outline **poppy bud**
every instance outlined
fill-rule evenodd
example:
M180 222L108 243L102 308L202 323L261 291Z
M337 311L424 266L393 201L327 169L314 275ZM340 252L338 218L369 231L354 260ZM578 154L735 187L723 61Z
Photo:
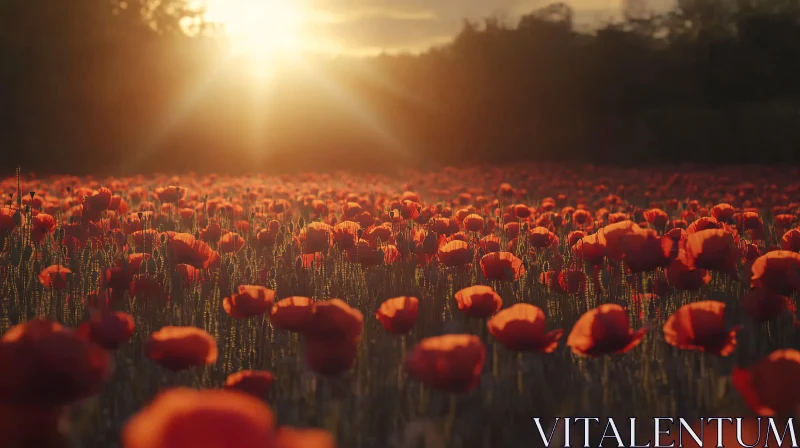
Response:
M305 222L303 218L301 217L298 222L298 226L302 228L303 227L305 226Z
M292 233L293 233L294 227L294 225L291 221L288 225L289 232Z
M359 239L362 238L363 234L363 229L359 228L357 232L357 234Z

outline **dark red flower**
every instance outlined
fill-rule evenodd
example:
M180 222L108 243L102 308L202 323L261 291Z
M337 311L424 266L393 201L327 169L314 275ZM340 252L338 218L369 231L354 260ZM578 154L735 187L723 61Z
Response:
M485 346L477 336L462 334L452 334L423 339L415 348L405 360L405 369L411 376L432 388L447 392L459 393L468 392L478 386L486 355Z

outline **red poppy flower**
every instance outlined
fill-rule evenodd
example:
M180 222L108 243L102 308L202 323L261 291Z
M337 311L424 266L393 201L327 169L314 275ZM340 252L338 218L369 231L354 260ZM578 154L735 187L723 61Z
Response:
M383 263L384 258L379 250L371 245L368 241L361 239L355 245L347 249L346 252L347 259L352 263L358 263L365 267L375 266Z
M488 331L505 347L510 350L527 352L552 353L557 348L559 339L563 336L564 329L556 329L546 334L545 315L541 309L533 305L522 303L518 303L498 313L487 322Z
M333 236L333 240L340 250L345 250L354 246L359 239L358 234L360 228L360 224L350 221L335 224L332 229Z
M311 321L304 329L304 334L308 337L331 340L345 339L356 341L360 339L364 325L364 321L362 313L358 310L349 306L347 303L340 299L335 298L330 300L320 301L315 303L314 309Z
M332 434L326 430L314 428L301 429L283 426L277 430L276 444L275 448L336 448L335 440Z
M314 314L314 304L313 300L307 297L297 296L292 296L280 300L273 305L270 315L270 321L275 328L296 332L301 332L312 322Z
M358 338L328 338L323 336L305 337L303 343L306 364L310 370L322 375L332 376L339 375L351 369L355 364L357 354L358 342Z
M528 240L532 247L537 248L545 248L559 244L559 240L557 236L549 230L543 227L535 227L528 232Z
M275 291L262 286L250 285L239 285L238 292L230 297L226 297L223 301L223 307L227 314L236 319L246 319L251 317L263 315L266 311L270 310L273 305L275 295Z
M711 276L706 269L694 268L689 267L684 250L680 251L678 255L666 270L666 275L670 286L678 290L683 290L692 291L697 290L711 282Z
M623 237L643 230L633 221L628 220L608 225L597 231L597 241L604 249L606 257L613 260L623 260L625 253L622 244Z
M88 321L80 324L77 329L78 334L100 346L108 350L114 350L131 339L135 326L133 317L129 314L121 312L106 311L93 314Z
M459 310L463 311L467 316L478 318L485 318L493 315L502 308L502 298L491 287L483 285L477 285L468 287L456 292L455 297Z
M184 188L177 186L170 186L166 187L162 187L156 188L155 193L156 197L162 202L167 203L176 203L185 196L186 191Z
M184 370L192 367L209 365L215 362L218 354L217 345L214 337L202 329L194 327L167 326L153 333L145 344L145 354L147 358L171 370Z
M261 398L265 398L269 392L274 382L274 377L272 373L268 371L260 371L246 370L231 374L226 378L225 385L225 390L235 390L246 393Z
M68 280L72 273L71 270L63 266L58 265L54 265L46 268L39 273L38 279L44 287L57 290L62 290L66 288Z
M711 208L711 213L712 217L719 221L724 222L729 222L733 217L736 212L735 208L729 204L725 203L720 203Z
M669 220L668 214L662 210L657 208L654 208L649 210L644 211L643 215L648 224L658 229L663 229L667 224Z
M416 322L418 315L419 300L415 297L402 296L386 300L380 307L376 314L376 317L387 331L397 334L404 334L409 332Z
M48 234L52 234L56 227L56 221L50 214L40 213L32 218L31 237L35 242L42 242Z
M466 216L463 221L464 228L468 231L473 232L483 232L484 228L484 219L480 215L472 213Z
M744 312L753 320L760 323L769 321L778 318L787 309L787 305L790 300L788 297L776 294L767 290L760 288L752 288L742 299L742 304Z
M100 347L82 338L75 332L65 328L58 323L37 319L20 324L9 329L0 339L0 386L0 401L22 405L26 404L45 407L53 407L67 405L94 395L99 392L110 376L109 354Z
M438 258L440 262L446 266L454 267L461 266L471 263L474 257L474 252L465 241L453 240L439 247L438 252Z
M659 267L665 267L669 265L669 257L664 253L662 237L661 239L653 229L643 229L624 235L621 240L621 244L624 256L623 258L627 267L634 273L652 271Z
M228 253L235 253L239 251L244 247L245 243L245 239L236 233L231 232L224 235L219 239L219 252L223 254Z
M488 280L509 281L515 281L525 274L525 269L521 260L509 252L494 252L485 255L481 258L480 263L484 275Z
M740 257L740 253L736 246L735 236L724 229L708 229L688 234L685 245L686 257L690 269L694 267L726 273L731 273L736 271L738 260Z
M748 369L744 369L735 367L731 375L732 383L742 396L749 407L760 416L778 416L793 413L800 404L800 383L796 380L800 375L800 352L793 349L784 349L775 351Z
M628 352L639 345L648 329L644 327L635 332L630 328L626 311L621 306L614 304L604 304L587 312L581 316L574 326L567 340L567 345L571 347L573 352L580 355L597 357L603 355L615 353L620 354Z
M275 448L274 433L275 418L271 410L263 401L244 393L234 391L206 390L199 391L183 388L176 388L160 393L154 400L130 419L122 429L122 448L224 447L249 448Z
M800 251L800 230L796 229L791 229L784 234L781 239L780 245L781 249L789 251L796 252Z
M567 293L574 294L580 293L586 291L587 277L583 271L572 269L558 272L558 283L561 289Z
M605 247L600 242L597 234L595 233L582 238L572 245L571 249L574 256L577 260L589 262L596 265L601 264L603 259L605 256Z
M730 329L725 329L725 304L719 301L708 300L688 304L681 307L669 317L663 328L666 342L681 349L690 350L696 350L720 356L727 356L732 353L736 346L736 334L741 327Z
M457 393L469 392L478 386L485 359L486 351L484 345L477 336L462 334L452 334L423 339L414 349L405 360L405 370L413 377L430 387L441 391Z
M795 291L800 289L800 253L779 250L767 253L756 259L752 266L752 271L751 286L763 288L780 295L790 296Z

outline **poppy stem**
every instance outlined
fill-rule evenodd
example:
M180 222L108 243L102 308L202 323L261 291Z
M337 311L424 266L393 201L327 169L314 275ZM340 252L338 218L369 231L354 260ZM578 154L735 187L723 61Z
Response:
M603 357L603 370L601 388L602 386L602 400L603 406L606 410L608 408L609 390L608 392L609 368L609 356L607 355Z
M453 430L456 416L457 402L457 396L451 393L449 396L449 411L445 421L445 426L444 430L445 436L449 444L453 441Z

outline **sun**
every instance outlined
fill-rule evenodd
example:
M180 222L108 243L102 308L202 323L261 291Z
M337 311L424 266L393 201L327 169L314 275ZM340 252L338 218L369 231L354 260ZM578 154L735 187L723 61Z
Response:
M274 65L278 59L296 56L306 46L307 36L303 29L306 17L300 1L296 0L205 0L208 21L222 24L226 33L230 38L235 51L246 56L255 65L263 64Z

